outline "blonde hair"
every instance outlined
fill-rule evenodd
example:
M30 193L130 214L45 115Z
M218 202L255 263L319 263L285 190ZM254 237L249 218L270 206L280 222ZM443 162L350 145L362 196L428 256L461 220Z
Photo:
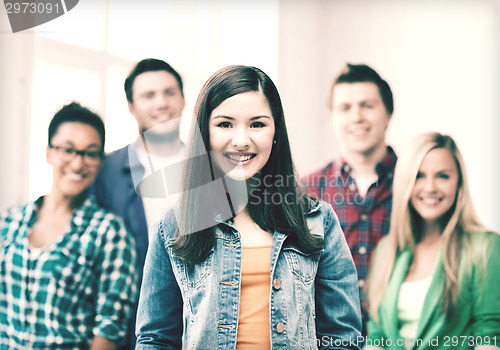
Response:
M409 248L414 252L416 244L415 240L418 229L419 217L410 206L410 198L421 163L429 151L438 148L448 149L453 157L457 168L458 184L455 202L448 216L448 220L442 233L443 252L442 256L445 273L445 282L442 304L447 313L451 312L456 304L458 293L458 281L459 257L461 246L461 238L464 232L482 232L489 231L480 223L471 201L464 161L458 148L450 136L437 133L426 133L416 138L407 150L398 159L395 171L393 187L393 202L389 234L383 240L377 251L369 274L367 290L368 308L372 317L378 322L378 310L392 273L396 258L403 250Z

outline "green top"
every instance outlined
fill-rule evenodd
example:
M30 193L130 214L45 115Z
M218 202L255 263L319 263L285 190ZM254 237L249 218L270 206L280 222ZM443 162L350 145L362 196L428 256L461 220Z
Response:
M93 198L87 198L82 205L74 210L70 225L58 240L39 250L39 254L33 254L28 239L28 233L36 222L38 209L43 198L25 205L10 208L0 213L0 350L31 349L88 349L94 336L100 336L119 343L124 337L137 292L134 242L120 220L112 214L98 207Z
M492 345L500 348L500 281L499 277L500 267L500 235L493 233L471 233L466 236L471 241L474 252L481 258L480 262L472 263L471 253L466 243L460 255L459 280L460 289L455 313L447 320L445 314L439 306L441 296L444 290L445 273L440 254L430 287L426 295L416 338L411 349L472 349L480 345ZM367 327L368 333L366 344L389 349L405 349L405 341L399 334L400 327L398 316L397 303L400 287L406 277L408 269L412 261L413 254L409 248L396 257L394 268L385 293L379 307L379 324L372 319L368 323Z

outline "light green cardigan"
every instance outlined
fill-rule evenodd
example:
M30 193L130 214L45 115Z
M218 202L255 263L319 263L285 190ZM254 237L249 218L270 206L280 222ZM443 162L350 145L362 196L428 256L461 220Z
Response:
M448 321L439 307L440 299L444 289L444 269L440 255L423 307L422 314L418 327L417 336L412 349L445 349L449 350L460 349L474 349L476 345L486 344L489 336L489 345L500 347L500 235L493 233L469 233L469 237L476 255L484 257L484 261L474 264L470 263L471 255L464 247L460 256L459 279L460 290L455 314ZM372 345L389 349L405 349L404 342L399 333L399 323L397 307L397 303L400 287L406 277L408 269L412 261L412 253L410 249L405 249L396 259L395 266L385 293L379 307L379 324L372 318L368 323L366 345Z

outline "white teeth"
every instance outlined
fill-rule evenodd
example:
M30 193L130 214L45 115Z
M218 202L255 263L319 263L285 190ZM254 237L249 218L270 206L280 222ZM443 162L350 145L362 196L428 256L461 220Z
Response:
M66 173L66 177L72 181L80 181L84 178L83 177L81 174L73 173Z
M244 162L249 160L255 156L251 154L245 155L227 154L226 155L227 157L232 160L238 162Z
M434 205L440 202L440 199L436 198L422 198L422 202L425 204L430 205Z
M161 122L166 122L172 119L172 114L168 112L159 112L155 114L154 113L153 117L156 121Z
M366 129L355 129L357 130L352 130L351 133L352 134L355 136L357 136L361 135L366 134L368 130Z

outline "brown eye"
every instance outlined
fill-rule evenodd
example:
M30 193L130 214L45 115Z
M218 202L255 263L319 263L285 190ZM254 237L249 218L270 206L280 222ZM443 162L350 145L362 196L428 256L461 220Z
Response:
M75 152L75 150L71 148L67 148L63 147L61 149L65 155L73 155Z
M266 126L264 123L260 122L255 122L251 124L251 127L254 128L262 128Z
M222 122L216 125L219 127L222 128L228 128L232 127L231 123L227 121L223 121L225 122Z
M96 159L100 159L102 155L102 153L98 151L85 151L85 157L87 157L96 160Z

